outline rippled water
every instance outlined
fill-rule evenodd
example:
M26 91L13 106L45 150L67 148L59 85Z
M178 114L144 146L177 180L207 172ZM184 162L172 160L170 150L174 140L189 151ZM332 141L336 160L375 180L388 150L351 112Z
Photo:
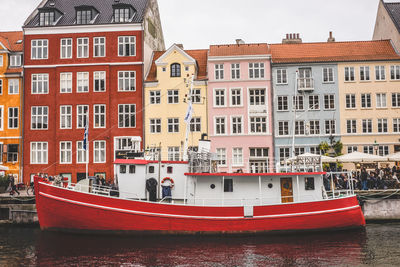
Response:
M18 227L0 227L0 266L7 266L109 266L281 266L400 266L400 223L369 224L365 230L307 234L282 236L258 236L212 237L208 236L168 237L99 236L41 232L38 228Z

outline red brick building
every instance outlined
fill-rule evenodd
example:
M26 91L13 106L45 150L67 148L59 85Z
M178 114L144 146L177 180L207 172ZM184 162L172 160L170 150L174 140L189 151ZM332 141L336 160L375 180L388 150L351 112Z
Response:
M26 21L23 28L25 45L24 66L25 83L24 102L24 138L23 151L24 181L28 182L35 173L46 173L50 175L62 174L75 182L86 176L86 160L89 162L88 175L103 174L108 180L114 177L113 161L117 158L135 154L143 149L143 77L150 65L152 50L164 49L162 29L156 0L44 0ZM88 125L88 148L85 152L83 139L86 125Z

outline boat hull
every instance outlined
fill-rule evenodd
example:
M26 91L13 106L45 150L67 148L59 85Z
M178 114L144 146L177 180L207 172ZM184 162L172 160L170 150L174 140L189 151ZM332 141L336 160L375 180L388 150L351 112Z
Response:
M153 203L100 196L66 189L50 185L36 179L35 184L37 212L41 229L46 230L80 231L89 232L104 232L148 234L230 234L253 233L273 233L279 231L290 232L294 231L331 230L360 227L365 226L365 219L355 196L337 199L303 203L262 206L253 206L252 211L252 216L245 216L246 212L244 207L209 207Z

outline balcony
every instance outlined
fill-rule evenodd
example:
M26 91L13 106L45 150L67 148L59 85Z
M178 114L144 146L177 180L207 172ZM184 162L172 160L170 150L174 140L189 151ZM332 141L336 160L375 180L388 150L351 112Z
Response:
M298 82L297 87L298 85L298 90L303 92L304 91L313 91L314 89L314 79L312 78L298 78Z

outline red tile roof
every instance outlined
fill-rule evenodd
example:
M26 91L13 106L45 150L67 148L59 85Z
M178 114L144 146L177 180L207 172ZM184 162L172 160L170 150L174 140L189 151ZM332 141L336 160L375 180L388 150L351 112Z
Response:
M0 32L0 42L9 50L15 52L22 52L23 50L23 41L22 43L23 37L23 32L21 31L16 31L12 32ZM22 42L17 42L20 41Z
M238 56L261 55L266 55L270 54L269 47L268 49L268 44L264 43L260 43L256 44L239 44L217 45L211 45L210 48L209 56L211 57L226 56Z
M386 60L400 60L400 56L396 52L391 44L390 40L380 40L376 41L363 41L341 42L310 43L290 44L271 44L272 63L284 63L329 62L363 61Z
M185 52L196 60L198 71L196 80L206 80L207 78L207 59L208 49L202 49L198 50L184 50ZM155 61L161 57L166 51L155 51L153 55L153 61L149 72L146 79L146 82L153 82L157 81L157 67L155 63Z

